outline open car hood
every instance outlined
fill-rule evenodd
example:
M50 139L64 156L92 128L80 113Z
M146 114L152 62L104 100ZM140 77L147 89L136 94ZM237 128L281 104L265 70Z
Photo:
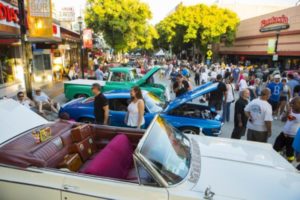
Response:
M0 144L28 130L41 125L48 123L48 121L24 106L20 104L16 101L12 99L2 99L4 100L0 100L0 135Z
M164 111L164 112L168 112L194 99L211 92L217 89L218 85L218 83L215 83L209 82L205 84L195 88L192 90L176 98L168 104L168 105Z
M142 84L146 83L147 80L151 77L162 68L158 67L160 66L154 66L151 70L146 73L142 78L137 81L138 86L139 85L143 85Z

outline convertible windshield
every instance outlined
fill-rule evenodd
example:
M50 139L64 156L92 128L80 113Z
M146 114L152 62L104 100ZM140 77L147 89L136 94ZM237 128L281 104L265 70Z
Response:
M169 185L173 185L182 181L187 175L189 171L190 163L190 143L188 139L185 135L178 131L174 128L167 124L164 119L158 117L153 126L142 147L140 152L152 165L161 175L166 181Z

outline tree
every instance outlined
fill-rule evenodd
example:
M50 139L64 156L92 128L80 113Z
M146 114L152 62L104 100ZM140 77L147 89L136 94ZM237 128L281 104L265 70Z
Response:
M239 19L235 13L227 9L220 8L214 5L212 6L208 6L203 4L199 4L192 6L184 6L180 4L173 13L172 13L157 24L156 27L159 33L160 37L156 43L166 46L165 42L171 43L175 51L179 52L180 51L187 47L199 48L202 56L206 53L208 44L214 44L219 43L224 40L227 45L230 45L232 43L235 37L236 29L239 22Z
M153 47L152 42L153 38L157 38L158 36L155 28L148 23L152 16L151 12L148 5L137 0L87 0L87 7L85 17L85 21L88 27L92 28L96 32L102 32L106 41L116 52L132 50L138 48L150 49Z

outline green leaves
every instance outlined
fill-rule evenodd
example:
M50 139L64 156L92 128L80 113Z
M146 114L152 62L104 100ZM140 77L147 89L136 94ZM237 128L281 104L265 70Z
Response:
M205 49L208 43L220 43L221 39L225 39L225 43L229 44L233 42L235 36L236 28L239 22L239 19L235 13L227 9L220 8L214 5L212 6L208 6L203 4L199 4L192 6L184 6L180 4L175 11L161 21L156 27L160 35L159 44L163 44L164 42L171 43L176 48L182 49L184 45L178 38L182 39L184 43L195 43L201 49Z
M141 48L149 49L153 48L152 41L153 39L159 37L154 27L147 22L151 19L152 15L148 5L137 0L88 0L87 3L88 5L86 10L85 19L87 26L91 28L96 32L102 32L106 41L116 52L132 50L132 49Z

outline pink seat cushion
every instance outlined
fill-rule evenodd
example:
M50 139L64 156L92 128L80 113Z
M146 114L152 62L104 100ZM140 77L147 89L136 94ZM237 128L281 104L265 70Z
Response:
M105 148L100 151L87 165L82 171L82 173L91 174L106 177L121 179L126 179L129 171L132 167L133 163L133 149L131 144L129 140L125 134L121 134L114 137L109 144L106 145Z

